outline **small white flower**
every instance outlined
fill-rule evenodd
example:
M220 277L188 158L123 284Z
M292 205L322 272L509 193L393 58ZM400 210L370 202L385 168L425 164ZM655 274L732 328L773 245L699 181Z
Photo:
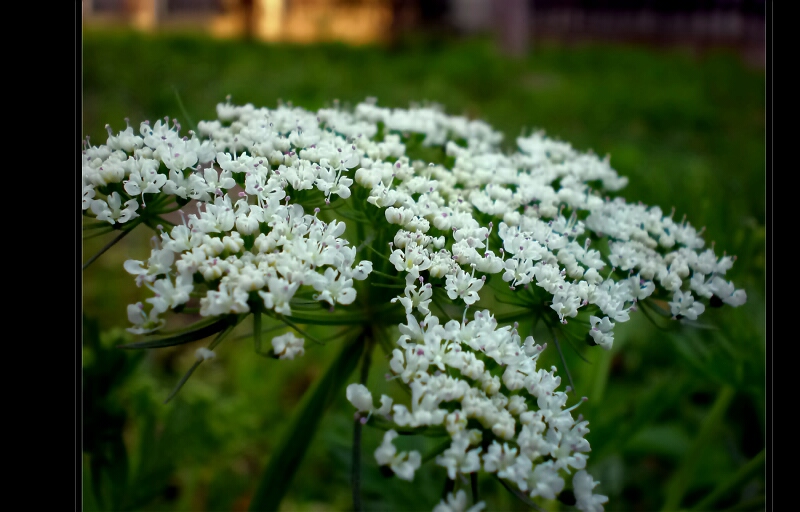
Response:
M95 189L93 185L89 184L84 186L82 190L82 210L86 210L90 208L93 199L95 195Z
M603 495L592 494L593 488L598 484L584 469L576 472L573 478L573 488L576 500L576 507L583 512L603 512L604 509L603 504L608 501L608 497Z
M373 408L373 399L371 394L364 384L349 384L346 390L346 398L354 405L359 412L370 412Z
M135 199L128 200L125 204L125 208L121 210L121 198L117 192L112 192L107 198L107 200L98 199L92 200L90 208L96 216L98 220L106 221L113 225L118 222L124 223L140 215L136 212L139 206Z
M293 333L290 332L283 335L272 338L273 352L280 359L291 360L297 357L304 355L304 339L296 337Z
M722 300L726 304L736 307L745 303L747 298L746 293L743 289L735 289L733 283L727 281L716 275L711 281L708 287L711 292Z
M446 276L446 283L445 287L448 296L452 301L460 297L467 305L471 305L479 300L478 291L483 287L485 280L481 279L474 279L474 270L472 275L468 274L460 268L456 274Z
M151 308L149 315L144 313L144 308L143 303L139 302L127 306L127 313L129 321L135 326L125 329L129 332L136 334L147 334L156 331L165 325L166 321L158 317L159 312L155 308Z
M548 461L537 464L528 479L528 485L531 490L529 494L532 497L540 496L546 499L555 499L558 494L563 490L565 483L563 479L555 468L553 460Z
M602 318L590 315L590 322L592 327L589 332L595 343L607 350L611 349L613 342L613 331L614 325L607 316Z
M337 303L344 305L352 304L356 297L356 291L352 286L353 280L343 276L339 277L338 273L335 269L328 267L325 271L324 275L316 274L312 285L314 289L320 292L313 299L328 302L332 307Z
M452 440L451 446L440 455L436 457L436 463L441 466L447 469L448 476L451 480L455 480L457 473L468 474L479 470L481 466L479 453L483 450L479 447L468 451L471 442L466 435L460 435Z
M695 301L690 291L684 292L678 289L673 296L673 300L669 303L672 315L676 317L680 315L691 320L696 320L699 314L703 313L706 307L701 303Z
M172 279L168 277L163 279L156 280L153 284L146 282L146 286L155 292L156 296L145 300L152 304L154 309L161 313L185 303L189 301L189 294L194 290L193 277L188 274L179 274L175 280L175 284L173 284Z
M421 466L421 456L419 452L415 451L397 453L397 449L392 442L399 434L394 430L388 430L384 435L383 442L376 450L374 454L376 460L379 465L384 466L388 465L398 478L408 481L412 481L416 470Z
M467 496L464 490L460 490L456 493L448 493L446 499L443 499L434 507L433 512L479 512L485 508L486 508L486 502L481 501L471 507L467 508Z
M204 361L214 359L217 355L212 351L205 347L201 347L196 350L195 354L197 361Z

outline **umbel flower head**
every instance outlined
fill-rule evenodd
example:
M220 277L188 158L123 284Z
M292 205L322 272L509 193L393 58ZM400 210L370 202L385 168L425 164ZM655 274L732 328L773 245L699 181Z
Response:
M349 109L336 106L312 112L284 103L273 109L227 102L217 105L218 120L202 121L184 136L177 121L141 122L137 136L130 125L98 147L87 143L82 158L82 206L84 214L122 230L141 222L157 229L148 260L128 260L123 267L153 296L128 307L131 333L149 334L165 327L168 313L195 306L200 316L211 319L266 314L292 328L272 339L272 354L283 360L303 356L306 336L298 326L327 315L327 325L359 325L377 338L390 360L391 378L411 392L407 403L395 403L385 395L377 409L366 386L348 388L347 395L365 422L387 431L375 459L402 479L411 480L421 461L419 452L398 452L392 443L398 432L439 431L452 441L434 460L453 481L477 471L492 473L532 498L555 499L570 481L580 510L602 510L606 497L591 493L596 483L586 471L588 421L574 417L555 367L541 368L536 362L546 345L520 333L542 321L556 334L573 320L590 344L611 349L616 327L641 305L660 304L665 315L694 321L708 306L743 305L747 295L724 277L735 259L705 247L702 232L655 207L610 196L628 183L611 168L609 159L578 151L539 132L517 138L514 153L501 149L502 135L485 122L447 114L434 105L390 110L370 99ZM437 510L466 510L466 497L461 490L436 505ZM182 223L168 224L162 214L181 208Z

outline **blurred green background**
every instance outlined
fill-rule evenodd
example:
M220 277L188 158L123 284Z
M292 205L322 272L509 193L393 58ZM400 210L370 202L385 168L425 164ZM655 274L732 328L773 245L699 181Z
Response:
M749 66L733 51L712 50L701 53L618 44L537 44L522 58L500 54L490 38L403 37L392 45L280 44L214 39L197 35L144 35L130 31L83 28L83 131L95 145L106 142L105 124L122 131L127 116L135 128L144 120L175 116L184 127L216 117L215 106L230 93L233 103L275 107L280 99L313 111L338 101L349 106L374 95L382 107L408 107L410 102L433 101L449 112L482 119L505 133L508 149L518 135L539 128L581 150L611 155L611 165L631 182L620 194L628 200L657 205L705 229L706 241L739 258L726 277L748 293L746 306L707 311L699 318L703 326L661 331L640 314L618 327L614 349L561 346L579 393L590 398L579 410L589 421L590 471L601 483L594 491L610 496L605 510L652 511L671 503L682 508L764 510L765 478L759 460L765 445L765 72ZM219 347L216 360L199 368L173 402L162 403L203 342L146 352L122 351L115 346L135 339L127 333L126 305L149 297L121 267L124 259L147 259L151 234L142 227L93 263L83 274L84 344L84 496L84 510L246 510L263 470L301 397L337 351L337 346L310 346L301 360L280 361L259 357L247 343L232 340ZM353 409L342 394L326 416L281 506L282 510L345 510L352 506L349 483ZM367 427L363 447L364 502L366 510L430 510L440 497L446 476L443 468L427 463L411 483L381 477L372 454L383 436ZM479 482L490 511L528 509L488 476ZM376 350L369 389L392 390L383 378L387 365ZM84 241L84 262L109 240L101 238ZM403 439L406 447L427 447L423 440ZM554 501L548 509L572 509ZM556 350L550 350L551 362L559 364Z

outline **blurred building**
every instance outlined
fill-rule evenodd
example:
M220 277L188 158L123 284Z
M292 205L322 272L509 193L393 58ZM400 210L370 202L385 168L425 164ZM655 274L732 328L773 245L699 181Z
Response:
M123 0L83 0L83 26L125 26L147 31L205 31L217 37L246 37L267 41L292 41L296 42L341 41L359 44L379 41L385 37L392 25L392 3L381 0Z
M199 29L220 37L249 37L266 41L314 42L335 40L357 44L391 40L406 31L432 29L438 34L468 34L494 32L508 53L522 53L532 43L545 40L579 41L584 40L619 40L670 45L733 46L763 57L765 45L765 0L413 0L83 0L83 21L86 26L120 24L144 30Z

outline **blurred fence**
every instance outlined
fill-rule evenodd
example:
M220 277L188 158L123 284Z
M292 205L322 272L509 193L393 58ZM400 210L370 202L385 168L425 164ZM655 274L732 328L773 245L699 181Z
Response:
M670 45L677 44L699 46L733 46L749 54L750 58L762 59L765 46L765 0L477 0L83 0L84 25L122 24L145 30L194 29L207 31L216 36L249 37L263 40L307 42L326 40L365 43L390 40L405 31L432 27L441 32L463 34L495 31L506 50L512 53L522 53L533 43L543 40L621 40Z

